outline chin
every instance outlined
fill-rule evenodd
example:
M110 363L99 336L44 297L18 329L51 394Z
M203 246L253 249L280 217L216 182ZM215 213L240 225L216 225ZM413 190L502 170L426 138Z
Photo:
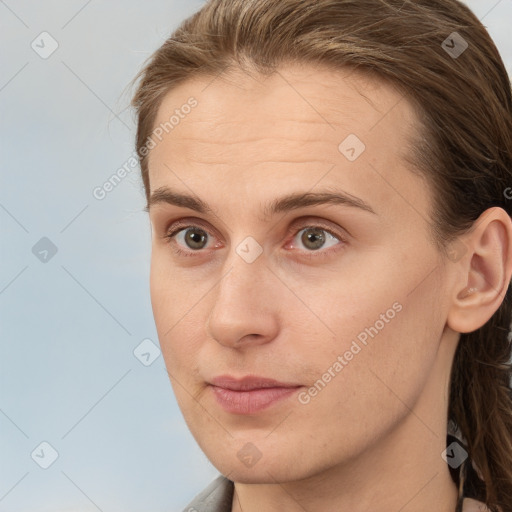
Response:
M291 454L275 451L268 447L263 447L258 459L258 452L251 453L252 449L249 443L244 443L241 449L237 450L235 456L229 456L226 449L217 451L214 455L211 450L205 450L205 454L218 471L232 481L245 484L267 484L282 483L301 480L312 476L315 472L314 465L309 463L307 467L302 467L296 457Z
M283 483L300 480L308 475L291 474L289 468L281 467L276 467L270 466L261 461L257 465L251 468L240 467L240 465L234 466L228 464L224 465L216 466L219 471L230 480L238 483L247 484L268 484Z

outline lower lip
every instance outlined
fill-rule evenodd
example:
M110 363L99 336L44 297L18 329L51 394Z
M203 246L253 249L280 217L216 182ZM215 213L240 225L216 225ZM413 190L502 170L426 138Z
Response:
M215 386L211 386L213 392L217 401L221 407L228 412L235 414L253 414L268 408L272 405L285 399L296 393L299 387L289 388L264 388L240 391L232 390Z

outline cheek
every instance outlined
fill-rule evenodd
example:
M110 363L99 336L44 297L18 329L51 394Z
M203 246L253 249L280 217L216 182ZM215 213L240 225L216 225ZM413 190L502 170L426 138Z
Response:
M438 289L435 275L425 278L431 265L404 268L400 265L387 265L379 271L357 274L359 281L351 275L342 282L323 288L323 295L317 294L316 311L323 311L322 318L337 335L333 344L319 341L315 348L322 346L322 350L310 351L308 375L311 383L317 382L321 391L311 399L309 407L317 412L314 416L321 418L324 412L338 414L339 420L348 425L350 416L359 417L362 423L377 428L376 421L381 421L383 416L390 418L407 411L404 403L410 406L414 404L424 387L435 361L444 325L440 312Z
M196 310L193 305L198 302L198 295L203 291L197 288L197 282L194 289L187 289L186 282L182 277L182 273L175 271L161 250L153 249L151 260L150 283L150 292L153 314L163 355L169 372L174 372L183 366L193 367L195 350L194 336L195 330L190 329L190 322L197 322Z
M435 359L435 344L424 337L418 317L419 309L405 303L403 309L375 335L375 320L368 322L362 330L352 324L352 332L368 334L365 343L360 342L356 335L341 337L336 341L337 349L329 350L329 355L325 358L325 351L310 352L310 364L315 367L311 372L311 386L296 411L295 424L289 433L290 438L303 437L305 433L315 432L315 438L304 445L304 456L313 458L324 451L323 443L328 441L330 457L336 460L360 453L376 442L403 420L414 406L422 392ZM337 356L343 356L341 364Z
M207 283L203 280L195 278L192 284L188 273L173 265L165 248L153 247L151 258L150 279L150 291L152 307L157 329L168 336L174 329L192 310L194 306L208 291Z
M435 361L442 329L435 307L434 298L424 294L416 296L399 296L399 300L390 305L385 299L380 308L373 308L373 315L367 319L364 325L355 325L350 338L355 355L347 354L352 359L341 372L342 378L333 386L331 399L338 404L338 411L343 416L352 415L360 418L362 424L368 426L369 431L383 428L386 423L392 424L396 419L408 413L408 407L412 408L423 391ZM345 350L350 342L346 339L343 344Z

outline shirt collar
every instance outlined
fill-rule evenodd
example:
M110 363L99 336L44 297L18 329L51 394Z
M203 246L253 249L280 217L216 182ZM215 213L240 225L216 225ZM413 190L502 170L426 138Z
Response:
M183 512L231 512L234 489L234 483L221 475L216 479L205 489L185 508ZM463 502L462 512L489 512L489 509L482 503L473 499L465 498Z

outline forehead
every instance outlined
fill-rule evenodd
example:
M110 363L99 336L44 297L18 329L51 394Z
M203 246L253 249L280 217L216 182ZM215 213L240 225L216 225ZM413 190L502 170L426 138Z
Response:
M165 127L150 154L148 161L151 191L171 183L180 185L176 175L186 175L197 191L206 180L214 186L237 188L237 182L267 184L266 191L272 190L272 184L286 183L290 188L312 188L320 178L325 186L340 186L357 195L370 197L382 203L397 200L397 191L409 196L411 187L423 187L416 175L410 172L403 157L408 152L410 135L417 125L415 112L404 96L390 85L348 69L342 71L304 65L282 67L275 73L266 77L237 70L215 77L197 77L181 84L166 95L158 111L154 127ZM423 193L414 203L425 201L424 210L429 206ZM193 108L183 108L192 99L197 103ZM168 122L174 114L172 126Z

